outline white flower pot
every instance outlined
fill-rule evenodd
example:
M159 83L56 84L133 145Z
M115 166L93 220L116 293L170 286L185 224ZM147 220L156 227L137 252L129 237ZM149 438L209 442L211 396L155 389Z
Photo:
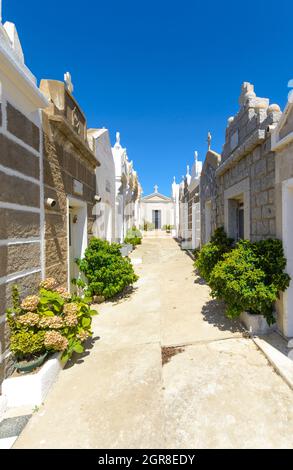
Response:
M17 377L10 377L4 380L2 384L2 395L6 398L8 407L14 407L30 405L32 406L41 405L46 396L65 364L61 360L61 353L56 353L47 361L44 364L37 373L24 374Z
M182 250L191 250L192 248L192 242L190 241L183 241L182 240L181 245Z
M3 420L5 412L7 408L7 397L3 395L1 395L0 398L0 423Z
M267 322L265 317L263 315L255 314L251 314L245 311L243 312L242 312L240 316L240 320L242 323L251 334L256 335L263 335L267 334L271 332L276 328L276 324L269 326Z
M129 255L132 251L133 250L133 246L130 244L125 244L124 246L123 244L120 250L121 253L123 257L125 257Z

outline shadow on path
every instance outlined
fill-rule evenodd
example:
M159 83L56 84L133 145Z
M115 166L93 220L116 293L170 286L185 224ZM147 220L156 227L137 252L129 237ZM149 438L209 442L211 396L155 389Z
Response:
M96 342L96 341L100 340L100 336L96 336L86 340L84 344L84 352L79 354L73 353L72 357L70 359L65 366L64 369L68 369L76 365L82 364L84 362L84 358L88 356L93 348Z
M215 300L210 300L203 306L201 312L203 316L203 320L217 327L220 331L240 332L242 333L244 331L240 321L236 319L232 320L228 319L225 315L225 306L223 302Z
M128 286L120 293L111 298L105 300L107 301L104 302L108 303L112 303L113 305L117 305L127 300L131 299L134 294L138 288L139 287L131 285L129 286Z
M194 283L196 284L203 285L207 285L206 281L201 277L197 269L195 269L194 274L195 274L195 278Z

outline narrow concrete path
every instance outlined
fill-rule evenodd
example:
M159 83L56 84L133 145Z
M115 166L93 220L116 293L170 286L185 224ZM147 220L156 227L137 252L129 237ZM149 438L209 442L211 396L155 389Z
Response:
M14 446L16 448L225 448L293 447L293 393L277 374L251 340L243 337L241 326L236 322L232 323L224 317L222 306L210 298L208 287L195 277L192 259L171 239L146 238L143 243L131 256L137 260L142 259L142 263L135 266L140 277L134 291L129 297L113 303L106 303L98 307L100 314L94 321L95 339L89 352L75 362L68 364L51 391L44 406L34 415ZM162 365L162 351L165 358L169 355L169 361Z

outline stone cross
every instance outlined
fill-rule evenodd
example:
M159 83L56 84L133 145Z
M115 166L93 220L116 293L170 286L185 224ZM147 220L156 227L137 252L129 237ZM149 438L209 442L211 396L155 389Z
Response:
M212 136L210 132L208 132L207 143L208 141L208 150L210 150L211 146L211 144Z
M70 94L72 94L74 89L74 87L72 81L71 74L68 72L67 71L64 75L64 79L66 86L66 87Z
M154 188L154 192L157 193L158 193L158 185L155 185Z

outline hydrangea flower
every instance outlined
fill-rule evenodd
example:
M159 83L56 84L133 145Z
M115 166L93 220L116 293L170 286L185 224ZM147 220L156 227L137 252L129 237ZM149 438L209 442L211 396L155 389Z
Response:
M40 298L36 295L29 295L22 301L21 306L22 309L30 312L34 312L37 308L40 301Z
M55 350L56 351L63 351L67 349L68 345L68 340L58 332L56 331L47 331L45 334L44 340L44 344L46 348Z

